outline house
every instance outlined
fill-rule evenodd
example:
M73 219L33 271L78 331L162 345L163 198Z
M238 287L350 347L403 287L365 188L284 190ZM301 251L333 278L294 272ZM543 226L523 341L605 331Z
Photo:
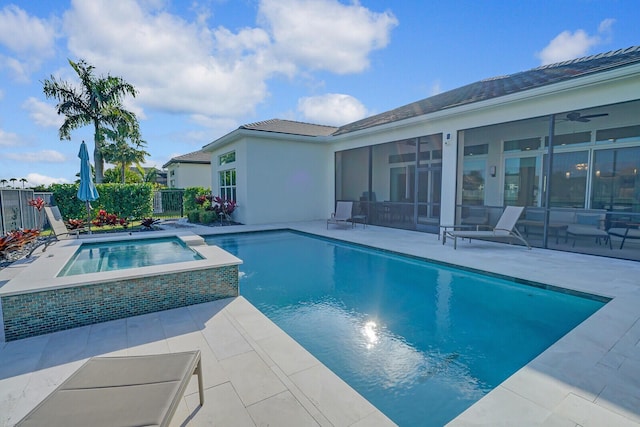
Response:
M332 196L330 183L333 179L332 164L329 159L330 145L327 138L339 128L291 121L274 119L242 126L203 148L212 158L211 172L213 192L224 198L235 200L239 203L233 219L245 224L253 224L314 219L328 215L327 207Z
M281 120L270 120L243 126L203 147L212 159L212 189L238 201L237 220L246 224L322 219L326 218L339 200L355 200L358 212L366 215L369 223L437 233L439 225L459 223L474 209L483 211L487 222L493 222L505 205L572 210L595 210L608 212L607 221L640 213L640 94L640 45L483 80L336 128Z
M172 158L161 167L167 170L166 183L169 188L178 188L183 189L189 187L199 187L210 188L211 182L211 157L209 153L200 150Z

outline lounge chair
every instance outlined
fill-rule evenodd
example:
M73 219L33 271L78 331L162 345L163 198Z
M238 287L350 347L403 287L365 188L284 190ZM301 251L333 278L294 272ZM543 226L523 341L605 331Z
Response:
M603 228L605 221L605 214L598 214L578 213L576 216L576 224L568 224L566 231L567 237L573 238L573 242L572 247L575 247L577 238L581 237L594 238L599 245L601 241L608 242L610 250L612 247L611 242L609 238L609 234Z
M93 427L110 426L168 426L192 376L198 374L200 405L204 405L203 383L200 350L188 352L143 356L115 357L95 357L90 359L21 420L16 426L39 426L58 427L89 426Z
M332 213L330 218L327 221L327 230L330 223L331 224L346 224L351 222L352 228L354 224L352 221L352 214L353 202L349 201L337 201L336 212Z
M457 238L463 238L485 240L501 240L505 239L512 240L517 240L526 245L528 249L532 249L530 245L522 236L515 226L524 208L515 206L507 206L495 227L488 230L446 230L443 234L443 244L445 244L447 237L453 238L454 242L454 249L457 249Z
M640 238L640 225L637 221L636 223L628 223L623 227L619 227L611 228L607 231L609 238L609 243L611 246L611 236L613 236L621 238L620 249L622 249L626 241L632 239L636 240Z
M43 251L46 251L47 247L59 240L63 240L71 238L72 236L79 237L79 232L84 230L79 229L73 230L69 230L63 221L62 216L57 206L45 206L44 208L45 214L52 230L52 234L47 238L41 241L33 247L27 255L29 258L35 250L40 246L44 246Z

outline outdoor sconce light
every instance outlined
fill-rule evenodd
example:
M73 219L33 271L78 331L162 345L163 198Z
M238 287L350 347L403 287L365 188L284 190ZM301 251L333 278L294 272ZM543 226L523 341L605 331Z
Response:
M496 166L490 166L490 171L489 169L491 177L496 177Z
M451 134L449 133L446 134L445 145L449 145L451 141Z

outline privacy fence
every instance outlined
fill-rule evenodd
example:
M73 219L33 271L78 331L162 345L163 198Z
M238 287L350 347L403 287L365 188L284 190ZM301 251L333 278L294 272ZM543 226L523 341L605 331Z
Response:
M56 203L53 197L53 193L34 192L32 189L8 189L4 188L0 190L0 236L12 230L34 228L38 226L38 217L37 210L33 207L29 205L29 200L35 199L39 197L43 199L47 205L55 205ZM180 189L176 190L164 190L154 191L153 196L153 216L161 218L178 218L182 217L184 212L183 205L183 200L184 190Z

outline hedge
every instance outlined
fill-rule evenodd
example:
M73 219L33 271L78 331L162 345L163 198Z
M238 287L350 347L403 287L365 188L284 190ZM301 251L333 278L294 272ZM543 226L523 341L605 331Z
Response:
M153 216L153 185L149 183L142 184L97 184L96 187L100 196L96 201L91 202L92 210L92 219L96 216L98 211L102 209L121 218L127 218L140 219ZM87 215L85 203L77 198L79 184L52 184L49 189L53 194L53 201L59 208L64 219L84 219Z
M196 196L211 196L211 190L207 188L201 187L189 187L184 190L183 199L183 212L189 212L195 210L206 208L210 205L210 202L207 200L204 205L198 205L196 202Z

